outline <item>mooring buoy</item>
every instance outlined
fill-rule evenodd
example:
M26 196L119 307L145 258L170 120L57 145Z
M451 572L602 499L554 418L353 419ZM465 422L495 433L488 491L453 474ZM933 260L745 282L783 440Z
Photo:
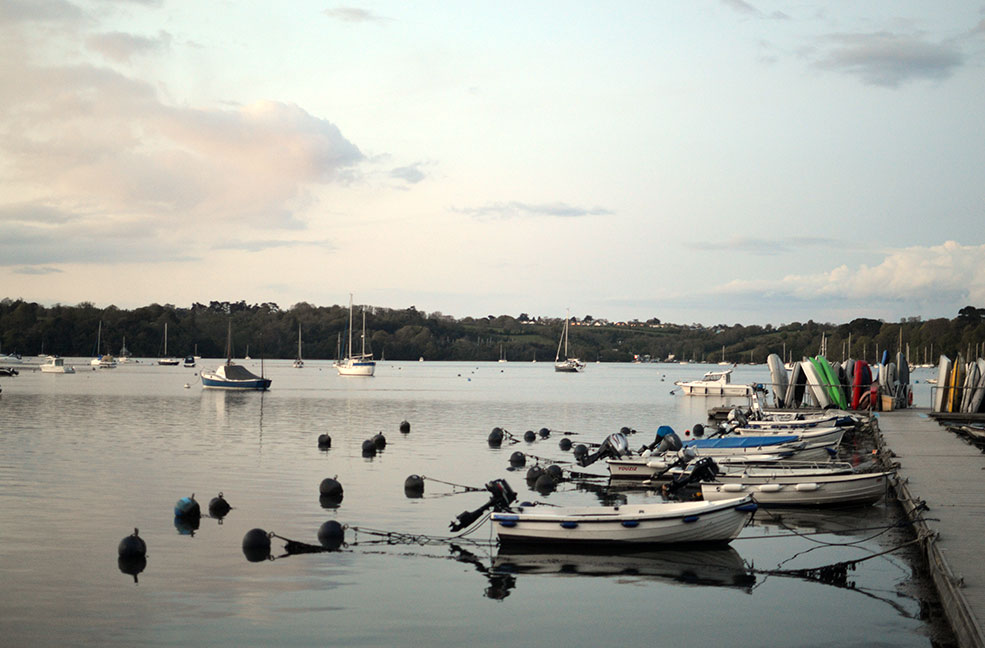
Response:
M424 490L424 478L415 474L407 476L404 486L405 494L408 498L419 498L423 496Z
M319 448L330 448L332 441L330 434L325 433L318 435L317 443Z
M371 439L378 450L381 450L385 448L387 442L385 437L382 432L375 435Z
M559 448L563 451L568 451L571 449L572 445L571 439L567 437L563 437L559 443Z
M524 453L517 451L511 455L509 461L512 467L521 467L525 465L526 459Z
M490 447L499 447L503 440L504 432L502 428L498 427L494 427L490 433L487 440Z
M270 536L265 530L258 528L253 528L244 535L242 543L242 550L246 558L251 562L259 562L267 559L270 555Z
M183 497L176 502L174 509L174 514L176 518L182 518L193 519L201 516L201 512L199 504L194 498L194 493L189 497Z
M330 550L336 550L341 546L344 541L344 529L342 525L334 520L329 520L322 524L318 531L318 539L322 546Z
M524 440L529 443L535 441L536 437L535 433L531 430L529 430L524 433Z
M377 447L375 443L372 439L365 439L362 444L362 455L365 457L371 457L376 455L377 451Z
M222 492L219 492L217 496L211 499L209 503L208 508L210 515L215 518L221 519L227 515L231 509L229 503L225 500Z
M138 529L134 528L133 534L127 536L121 540L118 546L118 554L120 558L127 558L144 557L146 554L146 544L144 540L140 538Z
M411 428L410 424L407 420L403 420L399 426L399 431L405 434L409 433Z

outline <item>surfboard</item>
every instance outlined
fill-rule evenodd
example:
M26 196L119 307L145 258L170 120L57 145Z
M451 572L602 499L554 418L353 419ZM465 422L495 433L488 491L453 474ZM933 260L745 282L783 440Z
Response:
M933 411L940 412L944 412L948 399L948 383L952 362L947 356L941 355L939 361L937 383L934 389Z
M770 371L775 407L780 408L787 407L785 398L786 399L789 383L787 373L782 360L779 355L772 353L767 358L767 364Z

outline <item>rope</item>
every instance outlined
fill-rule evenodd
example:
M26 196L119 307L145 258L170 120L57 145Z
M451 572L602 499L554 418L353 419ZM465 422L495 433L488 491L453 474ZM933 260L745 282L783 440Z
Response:
M485 490L484 488L481 488L458 484L446 481L441 480L436 478L428 477L422 475L421 478L427 480L439 483L450 486L454 488L462 488L466 492L481 492Z
M422 546L459 542L463 541L479 545L485 544L481 542L466 537L481 527L489 517L489 512L467 529L455 536L434 536L426 534L416 534L390 531L366 527L348 526L356 534L362 534L376 537L378 539L360 542L356 539L348 545L355 546L362 544L385 544L389 545L414 544Z

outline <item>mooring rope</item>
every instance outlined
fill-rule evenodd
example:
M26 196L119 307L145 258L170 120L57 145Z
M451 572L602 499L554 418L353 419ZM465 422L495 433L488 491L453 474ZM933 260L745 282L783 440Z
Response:
M422 475L421 480L428 480L450 486L454 488L460 488L467 492L480 492L486 490L483 488L469 486L446 481L435 478Z

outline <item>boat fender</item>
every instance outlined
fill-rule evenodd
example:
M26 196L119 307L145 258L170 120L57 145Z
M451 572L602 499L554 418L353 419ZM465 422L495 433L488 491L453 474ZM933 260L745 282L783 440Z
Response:
M559 448L563 451L569 451L572 446L571 438L563 437L559 442Z
M380 450L384 449L386 446L386 439L382 432L373 436L372 440L377 449Z
M758 487L758 491L766 493L773 493L781 491L783 487L781 484L771 483L769 484L763 484Z
M249 562L259 562L270 558L270 536L265 530L258 528L253 528L244 535L242 542L242 551Z
M566 521L568 520L560 522L560 526L565 529L574 529L578 527L578 523L575 521Z
M198 503L194 498L194 494L190 497L183 497L176 502L174 509L174 514L176 518L186 518L190 519L199 518L201 515L200 507Z
M560 466L556 464L551 464L545 469L545 473L549 476L556 481L560 481L563 477L563 472Z
M367 457L371 457L376 455L377 451L377 446L372 439L365 439L362 444L362 456Z
M687 523L692 523L697 522L700 518L700 516L696 515L690 515L682 518L682 522Z
M536 434L531 430L527 430L524 434L523 438L528 443L536 441Z
M412 474L405 479L404 489L405 495L409 498L419 498L423 496L424 490L424 477L414 474Z
M515 451L515 452L511 454L509 461L510 465L514 467L521 467L525 465L526 459L525 454L519 451Z
M528 469L526 476L527 481L531 483L535 482L540 476L544 474L543 468L539 465L534 465Z
M504 432L502 428L498 427L494 427L488 436L487 440L490 447L499 447L503 440Z
M800 483L795 486L795 490L801 492L811 492L816 491L820 488L818 483Z
M329 550L338 550L344 542L344 527L338 522L334 520L328 520L321 525L318 531L318 539L322 546Z
M633 528L638 527L640 521L636 520L623 520L621 523L622 526L628 528Z
M399 432L406 434L410 432L410 424L407 420L403 420L399 426Z
M755 501L751 501L737 506L735 508L736 511L745 512L754 512L758 509L758 505Z
M556 488L555 481L549 474L545 473L538 477L534 485L534 489L541 495L547 495L553 492Z
M231 507L224 497L223 493L219 492L217 496L211 499L208 506L209 513L212 517L220 519L220 520L228 514L231 509Z
M140 538L138 529L134 528L133 534L127 536L121 540L118 546L118 556L121 558L141 558L146 556L146 544L144 540Z
M736 483L727 483L722 486L721 489L724 492L739 492L743 491L746 487L742 484Z
M331 436L327 434L322 434L318 436L318 447L323 449L331 447Z
M662 460L657 459L655 460L651 460L646 462L647 467L657 470L665 470L671 465L667 462Z
M340 482L335 478L324 478L320 484L319 489L321 496L333 498L341 500L343 496L343 488Z
M538 433L541 438L548 438L550 435L550 430L547 428L543 427L539 429Z

